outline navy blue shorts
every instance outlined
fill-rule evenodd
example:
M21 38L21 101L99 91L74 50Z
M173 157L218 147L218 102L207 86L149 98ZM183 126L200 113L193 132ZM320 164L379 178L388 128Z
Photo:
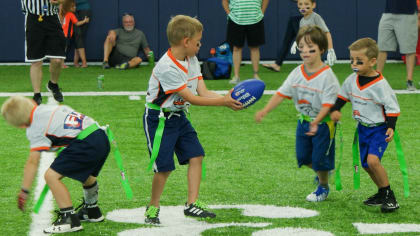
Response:
M83 183L91 176L97 177L102 167L105 162L110 151L110 145L106 134L102 129L98 129L84 139L82 140L75 139L61 152L51 165L50 168L62 175L79 181Z
M359 144L360 160L363 168L369 168L367 161L368 154L372 154L378 156L379 160L381 160L384 153L388 145L388 144L385 140L387 137L386 132L388 127L384 124L376 127L366 127L360 124L358 126Z
M180 165L184 165L189 163L189 159L205 155L204 150L198 139L196 132L183 112L174 113L169 119L170 112L164 112L166 118L164 130L162 136L161 144L157 158L153 166L154 172L165 172L174 170L175 166L173 156L175 151ZM146 108L143 117L143 126L147 141L149 153L151 156L155 134L159 121L159 115L160 111Z
M328 125L325 123L319 124L317 132L315 136L308 136L305 134L309 129L309 122L305 121L302 122L298 121L296 132L296 153L298 165L300 167L303 165L307 165L312 164L313 171L329 171L335 169L335 139L330 140L330 131Z

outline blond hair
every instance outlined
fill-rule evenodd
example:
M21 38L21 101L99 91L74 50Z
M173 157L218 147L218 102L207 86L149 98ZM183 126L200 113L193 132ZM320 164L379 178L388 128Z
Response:
M1 113L2 115L8 123L14 126L19 127L27 125L29 125L31 113L35 105L33 100L30 99L22 96L13 96L6 100L3 104L1 108Z
M303 37L306 43L310 41L318 46L321 52L321 53L325 53L328 49L328 40L326 36L325 32L323 32L321 28L317 26L304 26L299 29L296 39L296 43L299 44L299 43Z
M167 35L169 43L172 46L178 45L183 38L192 38L194 35L203 31L203 26L199 20L195 18L189 16L183 15L177 15L173 17L172 17L168 24L167 29Z
M348 48L349 50L354 51L360 51L358 50L366 49L365 54L368 58L368 59L377 58L379 53L379 50L375 40L371 39L373 38L365 37L367 38L362 38L352 43Z

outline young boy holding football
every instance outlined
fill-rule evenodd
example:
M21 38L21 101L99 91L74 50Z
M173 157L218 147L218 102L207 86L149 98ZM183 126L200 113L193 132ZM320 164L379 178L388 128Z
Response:
M149 166L152 166L155 173L153 178L151 199L145 213L145 223L159 224L160 198L169 175L175 168L173 157L175 151L180 165L188 164L188 197L183 213L187 216L203 218L214 218L216 215L208 210L204 204L198 200L199 190L201 179L204 151L198 139L197 134L185 114L190 104L205 106L226 106L234 110L242 109L242 104L231 97L231 92L224 96L215 93L207 89L201 74L199 62L196 56L200 48L203 28L202 24L196 19L185 15L177 15L170 20L167 27L167 35L170 48L160 59L154 68L150 79L146 99L146 106L143 118L143 127L147 139L148 149L151 155L151 160Z
M26 134L30 144L30 153L24 169L24 174L21 189L18 195L18 206L23 212L40 160L42 151L56 150L60 147L65 147L59 154L45 173L44 177L60 209L56 220L51 227L44 229L44 233L61 233L79 231L83 229L79 221L99 222L105 220L97 204L98 198L98 185L96 179L110 151L110 145L105 131L91 118L75 111L70 107L62 105L36 105L32 99L19 96L14 96L5 101L1 108L1 113L7 122L16 127L26 128ZM69 192L62 181L65 176L83 183L84 201L77 214L74 210Z
M335 127L335 123L330 119L328 114L336 99L337 94L339 90L339 84L337 79L331 68L323 63L321 59L322 54L328 49L328 41L323 31L318 26L304 26L299 31L297 37L298 47L303 64L295 68L288 76L284 83L272 97L266 106L261 110L256 113L255 118L256 122L261 122L263 118L286 98L293 99L296 108L300 115L297 126L296 135L296 153L298 166L306 165L311 168L316 172L319 179L319 184L314 192L305 197L307 201L314 202L324 201L327 197L329 193L328 177L328 172L334 169L335 151L335 143L334 139Z
M397 118L400 114L400 110L396 96L394 92L382 74L378 72L374 69L378 54L378 47L375 41L370 38L363 38L356 41L349 46L350 54L351 67L355 73L348 76L342 86L335 104L331 109L331 120L338 121L341 117L340 109L344 106L347 101L352 103L353 117L358 123L357 129L359 140L360 158L363 168L369 175L378 188L378 192L364 201L364 204L370 206L381 206L381 212L392 212L399 208L399 205L392 190L391 190L387 174L384 168L381 164L381 160L389 142L393 139Z

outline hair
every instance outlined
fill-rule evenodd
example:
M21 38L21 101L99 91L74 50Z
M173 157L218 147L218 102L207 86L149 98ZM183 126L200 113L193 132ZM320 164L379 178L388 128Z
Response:
M68 12L71 12L71 8L75 5L75 1L73 0L65 0L62 4L61 11L60 13L63 18Z
M377 58L378 56L379 50L375 40L371 39L373 38L365 37L367 38L362 38L357 40L351 44L348 48L348 49L352 51L356 51L364 49L366 49L365 55L369 58L367 59Z
M8 123L14 126L19 127L29 124L31 113L35 105L33 101L31 99L21 96L12 96L4 102L1 108L1 113L2 115Z
M203 31L203 26L199 20L195 18L189 16L183 15L177 15L173 17L172 17L168 24L167 29L167 35L169 43L172 46L177 45L185 38L190 38L194 36L195 34Z
M313 3L316 3L316 0L310 0L312 4ZM298 0L295 1L297 2Z
M323 32L321 28L317 26L305 26L301 27L298 33L296 38L296 42L299 43L303 37L306 43L307 43L311 42L317 45L322 53L325 53L328 49L328 40L326 36L325 32Z

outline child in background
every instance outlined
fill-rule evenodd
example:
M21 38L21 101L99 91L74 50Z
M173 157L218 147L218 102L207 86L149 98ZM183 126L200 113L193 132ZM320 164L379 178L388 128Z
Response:
M78 21L77 18L74 13L76 11L75 4L74 0L67 0L63 2L61 9L61 14L63 17L62 26L64 34L66 38L66 55L68 55L71 49L75 43L74 31L79 29L74 27L74 25L79 26L80 26L89 22L89 18L85 17L82 21ZM82 66L83 68L87 67L87 65L85 53L84 48L76 48L75 54L76 53L78 53L82 62ZM63 68L67 68L67 67L63 62Z
M318 26L305 26L299 29L297 37L298 46L303 64L295 68L288 76L284 83L272 97L266 106L261 110L256 113L255 118L256 122L261 122L264 117L284 100L284 98L293 99L296 108L300 115L297 126L296 135L296 155L299 168L304 164L316 172L319 179L319 184L314 192L307 196L306 200L312 202L325 201L329 193L328 172L334 169L335 153L335 143L334 138L335 128L335 124L330 120L328 115L330 108L334 103L339 89L339 84L337 78L330 67L324 64L321 58L322 54L326 52L328 45L328 41L324 32Z
M315 25L320 27L327 37L328 43L327 57L327 61L330 66L333 66L337 59L336 58L335 52L333 48L333 43L330 31L321 16L312 10L316 7L316 0L298 0L297 5L303 17L300 21L299 28L308 25ZM294 42L291 48L291 54L295 54L298 42Z
M370 206L381 206L381 212L392 212L399 208L399 206L391 189L386 171L381 164L382 157L390 141L392 141L396 124L397 118L400 114L400 110L395 93L381 73L377 72L374 68L379 51L376 42L370 38L363 38L356 41L349 46L351 66L354 72L344 82L335 104L331 109L331 120L338 121L341 117L340 109L348 102L352 102L353 117L358 123L357 129L359 140L360 158L362 166L369 175L378 188L378 192L364 201L364 204Z

